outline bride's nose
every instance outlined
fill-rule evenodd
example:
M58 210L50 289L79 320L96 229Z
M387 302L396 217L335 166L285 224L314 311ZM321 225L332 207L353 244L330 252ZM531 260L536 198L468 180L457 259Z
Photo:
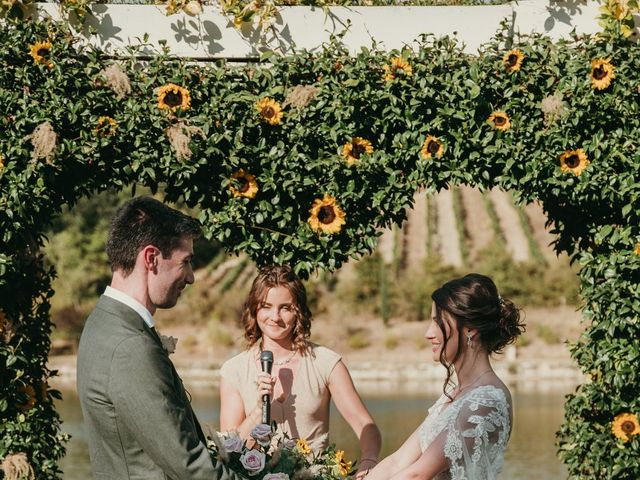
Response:
M431 321L427 330L424 337L428 340L432 340L436 338L435 326L435 322Z

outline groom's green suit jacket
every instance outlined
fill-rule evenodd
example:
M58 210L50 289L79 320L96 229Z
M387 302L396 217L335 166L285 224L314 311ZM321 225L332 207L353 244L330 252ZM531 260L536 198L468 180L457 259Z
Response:
M152 480L160 479L183 480L241 480L239 476L229 471L221 464L214 465L204 445L205 438L192 409L181 380L156 334L133 309L107 296L102 296L98 304L86 321L78 349L77 383L88 439L93 478L97 480Z

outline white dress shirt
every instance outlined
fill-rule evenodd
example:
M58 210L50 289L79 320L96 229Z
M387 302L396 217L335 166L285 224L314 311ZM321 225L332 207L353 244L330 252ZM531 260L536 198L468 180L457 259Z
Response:
M149 328L154 328L155 326L154 320L151 314L146 307L129 295L121 291L108 286L107 285L104 295L109 297L126 305L138 313L142 318Z

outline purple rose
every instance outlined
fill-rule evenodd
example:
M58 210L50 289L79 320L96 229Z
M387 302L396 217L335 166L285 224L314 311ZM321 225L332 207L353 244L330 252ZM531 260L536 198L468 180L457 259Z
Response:
M257 450L251 450L246 452L240 456L240 461L243 466L247 471L250 476L256 475L261 472L264 468L265 464L265 454Z
M266 446L270 445L272 432L271 427L267 424L259 424L251 431L250 436L256 440L261 446Z
M286 449L291 450L295 448L297 444L297 440L295 439L290 439L288 438L283 441L283 447Z
M223 440L222 444L225 450L229 452L241 453L244 445L244 441L242 439L237 433L233 433L228 437Z

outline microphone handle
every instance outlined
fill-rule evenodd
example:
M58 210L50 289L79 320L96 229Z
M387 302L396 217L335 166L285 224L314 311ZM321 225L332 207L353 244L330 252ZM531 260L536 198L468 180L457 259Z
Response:
M266 394L264 396L263 394L262 414L261 423L269 425L270 423L270 395Z
M264 424L270 425L270 394L264 394L262 398L263 402L262 407L262 414L261 423ZM271 374L273 362L273 358L271 352L264 352L270 354L270 358L262 358L261 361L262 371Z

